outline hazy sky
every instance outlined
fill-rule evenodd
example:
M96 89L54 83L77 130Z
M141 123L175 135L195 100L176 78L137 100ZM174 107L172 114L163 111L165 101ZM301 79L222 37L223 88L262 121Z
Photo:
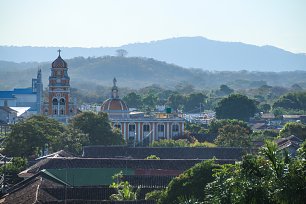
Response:
M175 37L188 36L201 36L211 39L223 41L236 41L258 45L273 45L294 52L306 52L306 0L0 0L0 45L60 46L96 47L105 46L119 46L125 44L137 42L144 42Z

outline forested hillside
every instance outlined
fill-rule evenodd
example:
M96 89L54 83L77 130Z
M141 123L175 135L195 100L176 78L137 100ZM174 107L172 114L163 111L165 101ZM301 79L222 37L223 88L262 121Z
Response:
M155 84L164 88L173 89L177 86L190 85L199 90L216 88L223 84L226 84L235 89L242 89L257 88L264 85L290 87L294 84L296 84L305 89L306 85L306 71L278 72L260 72L238 71L234 72L230 71L205 71L198 69L188 69L149 58L129 57L124 57L104 56L106 57L88 58L79 57L66 60L68 64L72 87L80 89L86 89L90 90L95 89L99 86L112 86L112 81L113 77L117 78L119 87L127 87L137 89ZM44 84L47 88L50 71L51 62L37 63L38 62L18 63L0 61L0 90L9 90L15 87L26 87L31 86L31 78L36 77L37 68L42 68Z

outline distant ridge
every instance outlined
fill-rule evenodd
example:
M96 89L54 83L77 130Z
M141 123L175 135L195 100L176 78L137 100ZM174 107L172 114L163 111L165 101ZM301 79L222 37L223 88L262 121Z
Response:
M236 42L224 42L207 39L203 37L180 37L170 39L154 41L146 43L137 43L125 45L118 47L82 48L77 47L67 48L63 48L63 57L67 59L80 56L86 57L96 57L108 55L115 55L117 49L124 49L128 51L128 56L144 57L151 58L189 68L200 68L205 70L228 71L246 70L251 71L283 71L306 70L306 54L296 54L271 46L258 46ZM56 56L55 47L30 47L0 46L0 60L18 62L26 62L35 61L40 62L53 60Z

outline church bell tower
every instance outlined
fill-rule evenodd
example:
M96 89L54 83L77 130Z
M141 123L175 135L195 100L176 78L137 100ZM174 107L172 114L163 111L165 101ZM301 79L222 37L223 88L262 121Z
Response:
M51 71L51 75L49 78L48 102L48 104L45 108L45 114L46 114L55 119L65 122L70 116L75 115L76 111L75 104L71 101L70 90L70 78L68 75L68 67L66 62L62 59L60 54L62 50L58 50L59 54L57 58L52 64Z

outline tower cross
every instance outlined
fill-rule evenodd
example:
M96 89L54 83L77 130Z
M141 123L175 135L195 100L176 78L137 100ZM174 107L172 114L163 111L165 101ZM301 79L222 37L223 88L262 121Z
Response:
M58 51L60 57L60 55L61 50L60 49Z
M116 83L117 81L115 77L113 80L113 86L116 87Z

